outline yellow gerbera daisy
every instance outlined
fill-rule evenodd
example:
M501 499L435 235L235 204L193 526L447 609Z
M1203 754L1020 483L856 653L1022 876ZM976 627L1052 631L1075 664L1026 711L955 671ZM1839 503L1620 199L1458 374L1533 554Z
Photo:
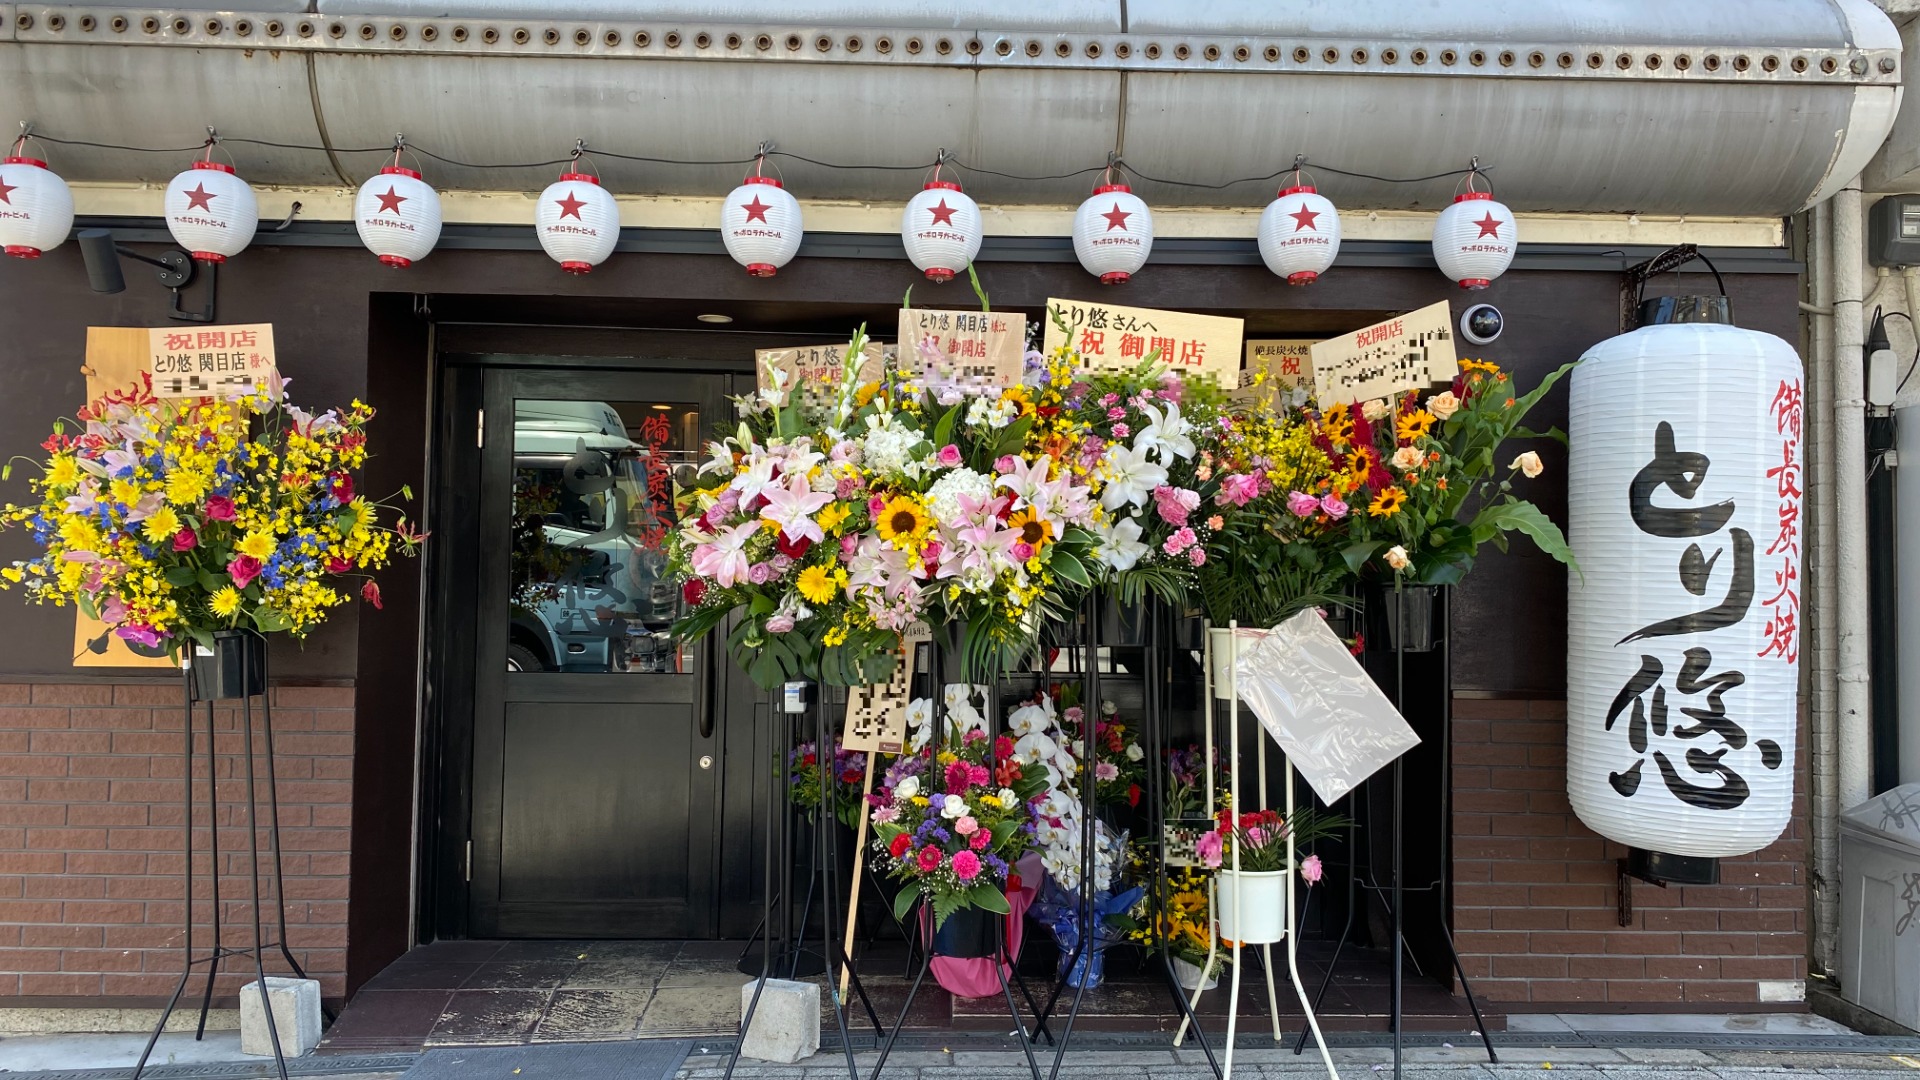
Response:
M276 547L276 542L271 534L255 530L248 532L235 548L239 553L264 561L272 556Z
M844 504L839 502L835 502L822 509L817 518L817 522L823 530L829 533L835 533L848 516L849 512Z
M925 534L930 524L923 508L912 498L905 496L896 496L885 505L876 523L881 539L897 547L918 546L911 543Z
M179 517L170 507L163 506L147 517L143 523L143 531L147 539L154 544L158 544L170 541L175 534L179 532L181 524Z
M81 473L73 455L61 454L52 459L45 478L47 483L53 487L66 488L77 484Z
M815 565L802 570L797 581L797 587L804 599L815 604L825 604L831 602L836 591L836 587L832 572L823 566Z
M230 585L215 593L211 598L210 603L211 608L216 615L223 618L231 617L238 611L242 603L242 598L239 592Z
M1398 440L1403 443L1409 443L1416 439L1427 435L1436 419L1433 414L1423 408L1398 417L1395 426L1395 433Z
M1376 517L1389 517L1399 512L1406 499L1406 493L1398 486L1391 486L1382 490L1373 500L1369 506L1369 515Z

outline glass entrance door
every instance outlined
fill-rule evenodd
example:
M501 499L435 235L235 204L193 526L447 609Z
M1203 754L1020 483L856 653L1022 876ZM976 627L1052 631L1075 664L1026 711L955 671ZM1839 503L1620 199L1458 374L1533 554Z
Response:
M485 375L477 521L479 545L469 927L475 937L700 938L714 934L724 675L707 645L682 647L668 633L682 606L681 586L666 569L666 542L675 524L675 495L696 466L704 440L727 413L728 376L679 372L492 370Z

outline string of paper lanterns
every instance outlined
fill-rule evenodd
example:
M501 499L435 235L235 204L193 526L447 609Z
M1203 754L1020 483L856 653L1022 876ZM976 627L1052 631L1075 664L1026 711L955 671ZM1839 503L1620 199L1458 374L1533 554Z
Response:
M258 225L258 205L252 189L229 165L211 160L216 138L209 129L206 156L167 185L164 213L172 236L198 260L217 263L246 250ZM443 226L439 195L418 169L402 166L405 136L396 136L393 160L358 188L354 208L356 230L364 245L390 267L403 268L432 252ZM801 206L780 180L763 172L773 144L763 142L753 158L755 170L721 202L719 232L729 254L755 277L770 277L794 258L804 235ZM610 257L620 238L619 204L594 175L576 168L585 143L576 143L572 165L536 201L534 228L543 250L569 273L584 274ZM1291 181L1263 211L1257 233L1258 251L1269 270L1293 285L1311 284L1331 268L1339 252L1343 228L1338 208L1301 177L1302 156L1295 161ZM909 260L933 282L949 282L976 259L985 234L981 209L956 181L941 176L949 155L942 149L933 164L933 176L902 210L901 241ZM1469 188L1436 218L1431 249L1439 269L1466 289L1484 289L1511 265L1519 242L1513 213L1474 183L1482 175L1477 159L1466 173ZM1112 182L1119 160L1112 156L1102 181L1076 210L1071 235L1081 266L1108 285L1128 281L1150 258L1154 236L1152 209L1125 184ZM0 166L0 245L10 255L30 258L63 242L73 225L71 190L44 162L21 153L31 131L24 131Z

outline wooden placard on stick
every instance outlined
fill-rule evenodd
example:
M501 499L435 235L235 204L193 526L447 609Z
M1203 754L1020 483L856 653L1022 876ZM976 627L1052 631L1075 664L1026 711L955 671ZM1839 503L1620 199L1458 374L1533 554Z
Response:
M915 624L903 636L892 675L884 684L849 688L847 712L842 735L842 747L847 750L897 754L903 751L907 734L907 709L911 700L911 688L919 646L931 640L930 628L923 624Z
M830 345L808 345L755 351L757 387L763 390L772 388L771 372L776 369L786 374L786 386L789 391L805 388L816 392L839 385L846 351L846 343ZM877 382L883 377L885 361L893 354L893 346L869 341L863 351L858 375L860 383Z
M902 374L932 386L956 386L975 392L1006 389L1022 382L1026 335L1026 316L1013 313L901 308L899 314L900 369ZM927 352L938 354L940 370L927 371Z
M1443 301L1311 346L1311 357L1315 397L1323 405L1379 399L1403 391L1451 382L1458 370L1449 304Z
M1049 298L1043 350L1049 354L1064 344L1080 354L1088 370L1123 370L1135 368L1150 357L1180 373L1211 375L1223 390L1238 387L1244 324L1243 319L1120 306L1094 302Z
M1245 344L1245 362L1240 392L1247 400L1263 402L1271 406L1279 404L1289 392L1304 385L1311 391L1313 368L1311 354L1313 339L1250 339Z

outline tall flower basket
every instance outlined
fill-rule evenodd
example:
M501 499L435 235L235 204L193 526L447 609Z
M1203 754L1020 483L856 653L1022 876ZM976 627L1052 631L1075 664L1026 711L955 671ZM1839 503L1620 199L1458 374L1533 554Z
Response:
M271 723L268 634L306 635L356 592L378 608L381 595L369 572L424 539L384 505L355 494L353 474L367 459L365 427L374 411L361 403L316 415L286 404L280 382L269 393L232 399L158 400L147 387L109 395L81 410L76 427L58 423L45 443L41 477L30 482L37 501L0 508L0 528L23 528L41 553L0 568L0 589L19 587L33 603L75 606L143 654L172 656L181 667L183 691L182 809L187 903L183 906L182 975L133 1073L136 1080L198 967L205 966L200 1028L203 1033L216 975L229 958L251 958L280 1076L288 1074L267 995L266 956L276 951L296 977L305 978L287 939ZM205 773L215 776L215 704L236 701L241 718L252 930L245 946L226 945L222 924L234 914L220 893L218 784L207 787L203 812L212 837L208 895L215 918L209 946L195 943L194 770L196 713L203 717ZM265 831L270 863L262 864L261 832ZM255 774L264 771L264 812ZM256 730L265 761L256 760Z

